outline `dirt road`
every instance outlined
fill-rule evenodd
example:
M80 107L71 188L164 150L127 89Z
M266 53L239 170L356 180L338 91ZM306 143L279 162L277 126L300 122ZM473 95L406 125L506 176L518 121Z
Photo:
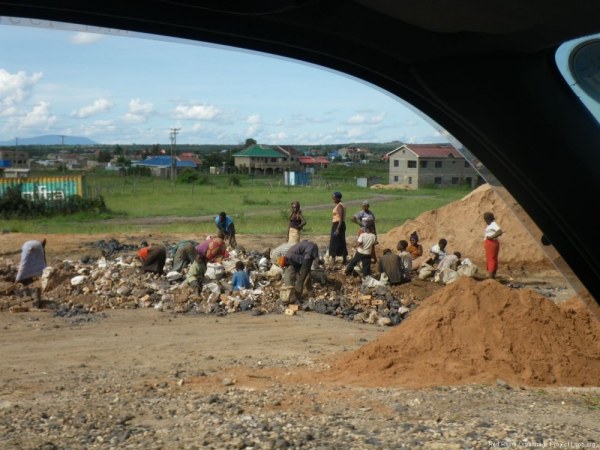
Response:
M252 316L244 313L223 317L169 315L151 310L112 310L101 314L53 318L51 312L0 315L0 381L0 431L5 449L107 448L174 449L227 448L349 448L353 449L412 448L487 448L513 446L524 448L545 445L596 445L600 438L597 426L600 391L596 388L512 389L500 380L494 385L447 386L430 389L374 388L320 382L319 373L341 352L354 349L383 335L384 329L356 324L317 314Z
M109 448L172 449L227 448L309 448L449 448L536 447L553 445L591 447L600 441L597 428L600 388L533 388L509 385L503 380L488 384L411 389L386 385L366 387L356 383L326 381L322 374L341 355L384 337L389 329L346 321L330 316L308 312L292 316L276 314L257 316L242 312L220 317L195 314L180 315L150 309L112 310L57 316L52 309L15 314L0 311L0 432L3 449ZM51 236L48 247L49 261L66 258L77 259L93 250L92 242L113 237L137 244L140 235ZM17 258L21 243L35 235L0 235L0 258ZM260 248L268 244L260 237L240 236L240 242L249 248ZM176 241L183 236L156 236L152 239ZM323 245L327 236L313 237Z

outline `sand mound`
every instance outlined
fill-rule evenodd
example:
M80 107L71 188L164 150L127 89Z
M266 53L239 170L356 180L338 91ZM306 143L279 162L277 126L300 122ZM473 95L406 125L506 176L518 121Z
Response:
M460 200L435 210L424 213L415 219L406 221L402 226L393 229L383 235L378 235L379 249L389 248L395 249L398 241L402 239L408 240L411 233L416 230L426 253L441 238L447 239L449 252L459 251L464 258L469 258L484 270L485 266L483 244L483 233L486 225L482 218L483 212L492 211L504 233L501 238L500 263L500 272L505 269L510 270L552 269L553 265L532 236L511 211L512 205L507 205L487 183L476 189Z
M550 300L528 290L513 290L492 280L478 282L468 277L463 277L430 297L403 323L378 339L339 359L325 377L338 381L368 385L396 385L412 387L477 383L493 383L500 379L514 385L541 386L600 386L600 323L592 316L580 300L574 298L557 306Z

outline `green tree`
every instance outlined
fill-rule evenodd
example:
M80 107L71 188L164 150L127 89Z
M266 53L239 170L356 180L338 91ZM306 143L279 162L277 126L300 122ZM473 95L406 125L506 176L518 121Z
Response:
M207 154L203 157L203 161L202 163L203 167L209 167L213 166L217 167L221 167L223 162L223 158L220 153L216 152L212 152L212 153Z
M105 150L101 150L98 154L97 161L102 163L110 161L112 157L110 152Z
M256 145L257 143L257 141L252 138L247 138L245 141L244 148L247 148L253 145Z
M127 159L123 156L119 156L116 160L116 166L120 168L121 169L126 169L130 167L131 167L131 161Z

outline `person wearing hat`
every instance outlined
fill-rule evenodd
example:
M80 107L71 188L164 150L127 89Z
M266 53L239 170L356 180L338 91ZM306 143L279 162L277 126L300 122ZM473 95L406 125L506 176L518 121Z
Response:
M345 222L346 216L346 206L341 201L343 195L337 191L332 194L332 200L335 205L332 211L332 223L329 247L329 256L333 258L334 262L336 257L340 256L344 265L347 263L348 253L346 242L346 234L345 236L346 226Z
M291 204L291 212L289 217L288 232L288 242L295 244L300 241L300 236L302 228L306 225L306 221L304 217L300 208L300 203L297 201L293 201Z

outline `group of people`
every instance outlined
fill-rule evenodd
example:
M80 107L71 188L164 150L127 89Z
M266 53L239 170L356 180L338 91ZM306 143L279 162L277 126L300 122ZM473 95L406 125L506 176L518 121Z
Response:
M378 245L374 215L367 200L363 202L361 211L351 217L351 221L358 225L358 236L353 245L355 253L349 260L346 239L346 207L342 202L342 193L337 191L332 194L333 207L328 256L334 260L341 256L346 275L352 275L356 266L360 265L363 278L371 274L371 264L376 263L379 272L393 285L410 281L415 260L425 254L416 232L410 233L409 242L401 240L397 243L396 254L390 248L385 248L378 259L374 248ZM203 282L208 263L219 262L229 255L226 247L237 248L234 221L224 211L215 216L217 236L209 235L204 241L182 240L173 247L173 270L180 272L185 270L186 280L191 287L200 288ZM301 232L307 223L298 201L292 201L288 224L288 242L282 246L277 263L284 269L283 278L285 284L293 287L297 295L301 295L311 272L321 260L317 243L305 239L301 241ZM46 239L39 241L28 241L23 245L19 270L15 281L26 285L42 273L46 265L45 249ZM486 225L484 233L484 245L488 278L495 278L498 269L499 239L503 232L492 213L486 212L482 215ZM136 256L145 272L163 274L168 250L161 244L150 245L143 240ZM429 250L429 258L424 262L441 270L447 268L456 269L462 256L460 252L446 254L447 240L442 238ZM242 261L238 261L232 281L233 290L250 288L249 276Z
M191 287L197 287L201 285L207 268L207 263L219 262L229 256L227 248L237 248L234 221L224 211L215 217L217 236L210 235L203 241L199 243L192 240L183 240L178 242L172 250L173 254L173 270L179 272L186 268L186 280ZM161 244L149 245L147 241L142 241L136 257L140 262L144 272L163 274L167 256L167 248Z
M368 200L363 202L361 211L351 217L351 221L359 225L358 236L353 245L356 253L349 259L346 237L346 207L342 201L342 193L337 191L332 194L333 207L328 254L333 261L340 257L344 266L346 275L352 275L356 267L360 264L362 277L371 275L371 265L375 262L380 273L384 274L392 285L410 281L413 270L413 262L422 256L424 251L416 231L410 234L409 241L403 240L398 242L395 253L390 249L384 249L381 258L377 258L375 248L378 243L375 222L375 214L371 211ZM498 238L502 233L491 212L487 212L482 216L487 225L485 232L485 242L486 266L489 278L495 278L498 266L499 243ZM447 254L446 249L448 242L443 237L429 249L429 258L424 262L439 271L446 269L456 270L461 261L462 254L458 251ZM301 211L299 201L294 201L291 205L288 229L288 244L299 244L302 229L306 224L306 220ZM298 268L299 280L303 280L306 269L301 273ZM298 252L299 248L287 250L292 255Z

